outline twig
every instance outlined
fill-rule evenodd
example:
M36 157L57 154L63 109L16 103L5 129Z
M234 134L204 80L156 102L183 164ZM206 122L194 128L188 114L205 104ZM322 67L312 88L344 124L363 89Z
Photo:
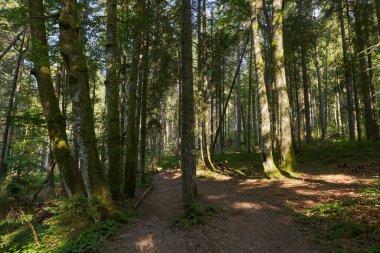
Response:
M377 92L371 96L371 98L377 96L379 93L380 95L380 91Z
M37 192L35 193L30 205L32 206L34 203L38 195L41 191L44 185L48 182L52 175L53 174L56 163L55 161L52 165L52 167L49 174L47 178L40 186Z
M32 232L34 240L38 247L39 249L41 246L40 241L36 230L32 223L30 221L26 221L24 222L28 225ZM25 214L23 210L20 205L20 207L19 207L21 215L25 216Z
M145 191L139 200L135 203L133 207L134 209L137 208L137 207L143 199L149 192L153 187L151 184Z

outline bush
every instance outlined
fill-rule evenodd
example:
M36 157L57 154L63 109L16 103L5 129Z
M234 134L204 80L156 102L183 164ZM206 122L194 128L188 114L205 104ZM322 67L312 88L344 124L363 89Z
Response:
M204 207L196 203L190 203L192 204L188 205L184 212L180 215L178 217L172 224L173 226L178 227L189 228L189 227L194 225L203 223L211 214L215 213L215 209L212 207Z
M97 223L91 226L87 229L75 240L70 240L64 245L60 251L63 253L98 252L101 247L107 240L115 236L117 228L117 222L110 220L105 220L105 221Z
M87 222L95 220L96 216L96 206L90 203L87 198L83 195L75 195L68 198L61 198L53 202L52 206L45 208L45 210L55 216L55 220L60 224L64 224L73 222L77 223L81 221Z

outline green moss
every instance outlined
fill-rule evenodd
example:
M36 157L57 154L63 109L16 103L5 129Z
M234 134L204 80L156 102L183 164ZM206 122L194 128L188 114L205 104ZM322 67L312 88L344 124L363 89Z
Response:
M293 150L291 149L292 150L288 150L288 152L286 152L285 156L282 160L280 165L280 169L285 171L288 172L293 173L291 172L296 172L296 160L295 155Z
M57 142L57 148L60 149L69 149L68 143L64 140L60 139L55 141ZM56 139L58 139L57 137Z
M281 173L277 168L276 170L272 170L264 172L265 173L265 177L268 179L278 179L282 177Z

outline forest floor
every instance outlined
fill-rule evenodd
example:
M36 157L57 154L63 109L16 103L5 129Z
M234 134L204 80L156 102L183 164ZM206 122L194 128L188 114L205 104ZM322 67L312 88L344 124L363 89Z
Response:
M173 226L173 222L183 213L182 204L180 171L176 169L168 170L153 176L153 189L138 207L141 217L130 222L119 230L117 237L106 245L102 252L268 252L380 252L380 215L379 186L376 181L380 171L379 160L365 160L366 151L362 157L357 157L358 150L342 150L342 157L335 151L335 157L323 159L323 154L316 154L314 149L313 154L305 152L309 158L306 163L300 156L299 173L287 176L279 180L267 180L263 179L258 165L260 161L258 155L234 154L217 158L221 161L221 170L217 173L202 170L198 172L198 182L199 201L202 205L212 207L215 211L201 224L186 228ZM317 158L313 162L313 155Z

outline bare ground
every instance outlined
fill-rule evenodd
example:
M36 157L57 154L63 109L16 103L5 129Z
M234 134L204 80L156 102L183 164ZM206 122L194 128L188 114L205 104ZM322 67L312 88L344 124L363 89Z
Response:
M204 205L211 206L218 210L205 224L193 226L189 229L181 229L171 226L172 221L182 212L181 179L178 171L172 170L155 175L153 182L153 189L138 208L143 217L133 221L120 229L118 237L107 245L102 251L115 253L124 252L284 252L295 253L330 252L331 250L328 246L317 240L298 224L286 213L289 207L293 209L302 208L318 203L354 195L360 185L365 184L371 180L358 176L337 173L325 175L300 174L294 177L273 181L259 179L243 180L238 180L227 176L219 175L215 177L203 177L198 179L198 190L200 194L200 200Z

